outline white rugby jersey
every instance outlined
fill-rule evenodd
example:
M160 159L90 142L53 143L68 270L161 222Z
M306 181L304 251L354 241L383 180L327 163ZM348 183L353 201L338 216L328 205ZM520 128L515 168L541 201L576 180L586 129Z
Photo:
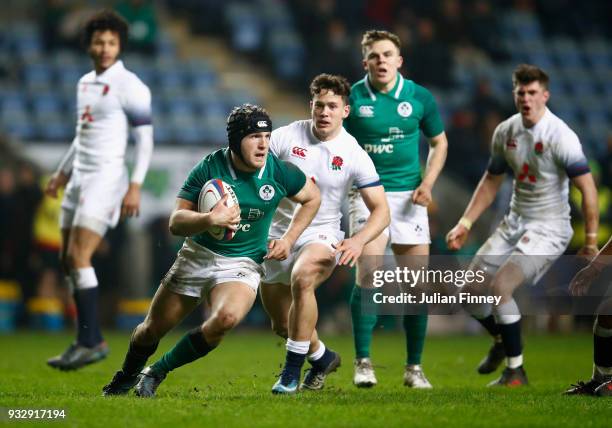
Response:
M136 127L144 125L151 125L151 94L149 88L133 73L127 70L120 60L99 75L94 71L85 74L79 81L77 87L77 102L76 151L73 167L81 171L94 171L109 167L123 167L128 138L129 127Z
M278 158L298 166L308 177L312 178L319 188L321 196L321 204L318 212L308 228L321 228L340 229L341 207L352 185L361 188L380 185L380 180L373 163L371 159L352 136L343 128L336 138L323 142L319 141L312 132L312 120L300 120L272 131L270 149ZM297 204L285 198L277 209L270 231L270 236L279 237L287 230Z
M553 219L570 219L570 208L568 200L569 186L569 179L589 172L588 164L577 135L561 120L546 108L545 115L531 128L525 128L518 113L498 125L492 139L492 155L488 170L491 174L500 174L511 168L514 173L513 191L511 203L511 210L522 217L542 220Z

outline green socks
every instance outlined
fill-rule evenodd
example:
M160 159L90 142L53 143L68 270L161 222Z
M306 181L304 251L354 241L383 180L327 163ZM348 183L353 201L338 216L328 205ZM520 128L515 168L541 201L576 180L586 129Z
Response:
M403 323L406 339L407 361L407 365L416 365L421 363L421 361L427 329L428 317L427 313L423 314L415 315L403 315Z
M201 331L200 326L192 330L182 337L179 341L170 351L165 353L152 367L154 371L166 373L174 369L189 363L208 354L215 347L209 345L206 341Z
M372 296L376 290L372 289L363 289L356 285L354 286L350 301L351 311L356 358L368 358L370 355L370 348L372 337L372 333L377 321L376 306L372 300Z

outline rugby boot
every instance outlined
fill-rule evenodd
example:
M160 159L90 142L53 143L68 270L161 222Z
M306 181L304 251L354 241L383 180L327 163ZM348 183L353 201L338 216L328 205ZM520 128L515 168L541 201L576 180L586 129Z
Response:
M332 351L333 357L327 366L322 368L315 364L306 371L303 382L300 386L300 389L317 390L323 389L325 380L327 375L337 370L337 369L341 364L341 359L338 353Z

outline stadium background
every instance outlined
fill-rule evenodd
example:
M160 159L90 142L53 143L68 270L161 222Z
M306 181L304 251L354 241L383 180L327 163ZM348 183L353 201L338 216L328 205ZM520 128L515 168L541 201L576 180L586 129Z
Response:
M73 138L75 123L75 84L81 75L91 69L90 60L78 45L78 30L85 17L101 7L114 7L131 22L130 42L121 59L149 86L153 95L156 152L144 188L142 215L108 234L93 261L100 278L102 294L102 316L106 327L129 329L142 318L157 284L172 262L181 241L168 235L167 222L179 186L196 159L225 143L225 119L232 106L245 102L259 103L271 112L275 127L308 116L308 83L318 72L341 73L353 82L363 76L359 43L363 30L381 27L396 32L403 41L404 74L432 90L437 99L449 139L449 155L430 210L433 254L445 254L444 235L459 217L485 167L490 137L495 125L513 112L510 75L516 64L526 61L543 67L551 76L551 109L578 133L598 182L601 213L600 246L612 232L612 135L609 124L612 117L612 4L604 1L584 1L577 10L571 1L536 0L406 1L330 0L296 1L126 0L118 1L66 0L12 0L2 2L0 30L0 331L10 332L17 327L46 331L71 330L74 314L72 303L61 285L57 259L59 202L42 196L42 186ZM346 302L352 286L352 272L341 267L319 292L321 331L347 332L351 324ZM495 205L477 226L466 250L467 255L479 247L506 209L511 187L509 178ZM476 328L465 316L433 317L430 332L471 331ZM532 329L572 330L575 319L544 316L528 319ZM245 322L246 327L266 328L268 320L258 304ZM568 253L575 252L582 242L582 219L574 208L575 236ZM199 312L185 322L193 325L205 316ZM380 320L382 325L394 329L395 319ZM576 193L572 193L572 207L580 207Z

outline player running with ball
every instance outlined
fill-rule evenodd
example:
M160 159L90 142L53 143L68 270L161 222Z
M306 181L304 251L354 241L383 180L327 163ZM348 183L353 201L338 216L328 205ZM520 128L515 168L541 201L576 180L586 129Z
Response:
M161 282L145 320L134 330L122 368L103 389L104 395L123 395L136 385L136 394L142 397L153 396L157 388L170 371L204 356L217 347L224 335L241 321L253 305L263 271L261 264L265 258L285 259L296 240L314 217L320 204L319 188L295 166L279 159L268 152L272 123L265 110L257 106L246 104L235 108L228 117L227 128L229 147L212 153L194 167L179 193L175 208L170 219L170 229L173 234L187 237L174 264ZM154 353L161 338L199 305L206 298L211 308L211 316L200 326L188 332L174 347L151 366L142 371L148 358ZM229 207L220 202L208 213L197 212L197 205L200 192L205 183L213 178L222 180L233 188L240 204ZM286 196L300 205L288 230L267 248L268 234L273 215L279 203ZM215 239L206 231L216 227L230 228L236 231L234 238L228 241Z

